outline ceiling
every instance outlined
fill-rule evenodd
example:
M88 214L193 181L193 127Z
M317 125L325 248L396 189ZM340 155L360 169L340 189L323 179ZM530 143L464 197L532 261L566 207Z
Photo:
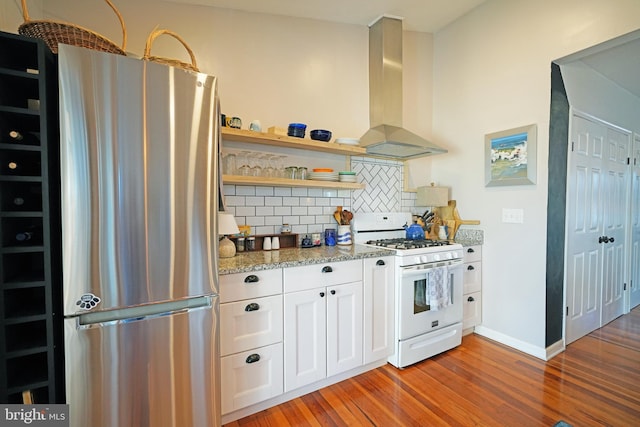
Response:
M404 30L434 33L481 4L487 0L310 0L171 0L163 0L170 2L197 5L201 5L259 13L263 13L296 17L309 18L327 21L367 26L385 14L403 18L403 26Z
M162 0L167 2L196 5L200 5L258 13L280 15L367 26L383 15L390 15L403 18L403 26L404 30L435 33L487 0L320 0L170 0ZM571 60L581 60L596 71L640 98L640 31L635 32L567 57L565 63Z

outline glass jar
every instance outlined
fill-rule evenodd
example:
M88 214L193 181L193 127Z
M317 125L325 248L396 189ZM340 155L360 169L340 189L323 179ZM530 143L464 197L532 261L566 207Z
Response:
M295 178L297 179L306 180L307 178L307 168L305 167L298 167L296 173Z
M254 251L255 249L255 237L248 237L247 236L245 245L247 251Z
M244 252L245 250L245 238L243 237L238 237L236 240L236 248L237 252Z

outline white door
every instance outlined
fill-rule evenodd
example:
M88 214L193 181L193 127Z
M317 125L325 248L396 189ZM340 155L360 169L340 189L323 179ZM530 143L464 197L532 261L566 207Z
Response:
M362 306L363 302L362 281L341 285L327 287L327 376L331 376L362 365L363 359L363 315Z
M632 185L631 208L631 260L630 295L630 310L640 304L640 134L635 134L634 138L632 162Z
M627 222L628 172L629 168L628 164L631 142L629 133L614 128L608 127L606 131L606 141L604 165L606 171L603 189L603 252L603 275L602 314L601 327L624 313L624 294Z
M395 271L394 264L395 260L393 256L381 258L369 258L364 260L364 356L364 364L387 358L393 353L394 325L394 295Z
M574 114L572 118L568 174L567 211L567 254L566 258L567 282L566 302L567 308L565 340L568 344L603 325L603 304L607 305L604 319L615 318L623 307L625 222L626 204L626 158L629 152L629 136L592 118Z
M322 379L326 377L326 288L316 288L311 290L287 293L284 296L284 366L285 392Z

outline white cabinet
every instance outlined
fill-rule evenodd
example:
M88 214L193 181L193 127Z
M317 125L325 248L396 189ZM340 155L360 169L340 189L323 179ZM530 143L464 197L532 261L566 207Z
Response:
M362 287L363 265L362 260L346 261L288 268L284 270L284 321L285 325L284 340L284 375L285 391L289 391L362 365L363 361L363 336Z
M220 276L220 345L222 377L222 413L225 414L270 398L283 393L283 349L282 345L283 325L282 294L282 269L275 269L256 272L225 275Z
M364 365L381 359L385 359L393 353L395 302L394 301L395 265L395 256L390 256L376 258L368 258L364 260L364 301L363 305L364 317Z
M481 265L482 252L481 251L481 245L472 245L464 248L464 259L463 298L464 302L463 313L463 329L464 333L469 333L473 331L473 328L481 323L482 274Z

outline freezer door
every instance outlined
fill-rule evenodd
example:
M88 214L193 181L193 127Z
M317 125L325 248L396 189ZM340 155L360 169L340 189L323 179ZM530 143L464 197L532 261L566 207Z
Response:
M203 297L206 306L200 307L199 299L183 301L187 306L165 313L140 313L138 317L121 320L107 320L94 324L82 325L79 317L65 319L65 337L66 387L71 427L120 427L125 426L148 427L207 427L220 425L220 384L218 342L218 298Z
M215 77L128 57L65 45L60 47L59 62L61 133L61 176L65 315L80 313L85 309L102 310L217 293L217 241L219 109ZM96 301L95 305L83 306L83 300Z

